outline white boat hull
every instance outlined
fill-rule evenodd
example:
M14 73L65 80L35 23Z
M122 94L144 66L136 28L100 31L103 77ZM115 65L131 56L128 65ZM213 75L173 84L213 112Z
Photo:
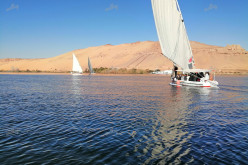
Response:
M76 76L77 75L82 75L82 73L72 72L71 73L71 74Z
M216 81L207 80L198 82L200 81L191 81L177 80L178 81L173 81L169 84L175 86L185 86L200 87L218 87L218 82Z

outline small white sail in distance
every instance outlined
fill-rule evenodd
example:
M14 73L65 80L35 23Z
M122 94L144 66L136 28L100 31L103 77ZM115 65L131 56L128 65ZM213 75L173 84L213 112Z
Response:
M77 73L83 73L83 71L74 53L73 54L73 63L72 72Z
M153 12L158 36L160 43L161 49L164 56L165 56L175 64L183 69L192 69L194 64L193 56L191 48L182 16L177 0L151 0L152 4Z
M89 57L88 58L88 65L90 73L90 74L94 74L94 71L91 65L91 63Z

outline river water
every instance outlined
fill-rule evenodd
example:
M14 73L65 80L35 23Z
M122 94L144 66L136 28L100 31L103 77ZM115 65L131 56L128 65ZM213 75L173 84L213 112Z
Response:
M204 88L176 87L169 86L169 76L147 75L102 75L84 76L58 75L0 75L0 164L136 164L248 164L248 76L216 76L216 80L221 84L219 89Z

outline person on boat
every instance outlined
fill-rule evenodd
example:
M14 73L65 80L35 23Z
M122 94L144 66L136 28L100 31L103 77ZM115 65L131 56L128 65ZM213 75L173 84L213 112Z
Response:
M189 81L193 81L193 74L191 73L189 73Z
M199 82L201 77L200 73L196 73L196 81L198 81Z
M174 66L174 73L175 73L174 77L177 77L177 72L178 68L175 64Z
M185 80L185 75L183 73L181 76L181 80Z
M190 76L189 81L196 81L196 77L195 73L190 72Z
M179 74L176 76L177 80L181 80L181 75Z
M172 71L171 77L173 81L177 81L178 77L177 73L178 67L174 65L174 67Z
M187 75L187 81L189 81L190 77L191 76Z
M209 80L213 81L213 74L209 74Z
M205 80L209 80L209 73L207 71L205 75Z
M188 81L187 80L188 75L186 74L184 74L184 81Z
M193 73L193 81L197 81L197 73Z

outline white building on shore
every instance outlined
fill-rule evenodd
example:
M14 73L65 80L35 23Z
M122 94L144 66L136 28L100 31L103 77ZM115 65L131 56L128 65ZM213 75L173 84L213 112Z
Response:
M168 74L172 74L172 70L165 70L163 71L155 71L151 73L154 74L163 74L167 75Z

